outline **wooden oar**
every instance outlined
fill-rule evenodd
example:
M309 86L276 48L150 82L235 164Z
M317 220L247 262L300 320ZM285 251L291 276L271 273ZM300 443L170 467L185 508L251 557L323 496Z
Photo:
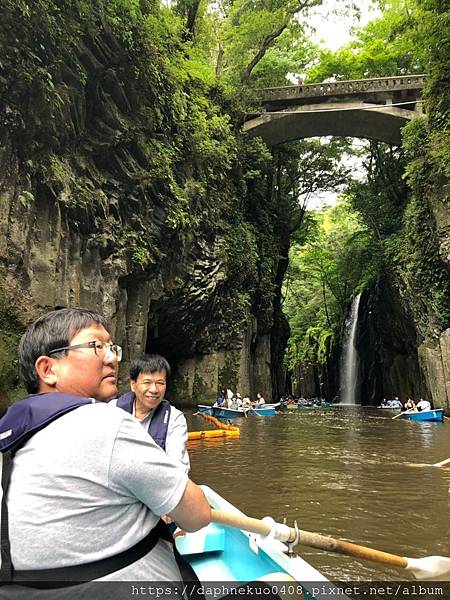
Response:
M396 415L391 418L394 419L395 419L403 415L408 414L412 412L417 412L413 409L408 409L407 411L403 411Z
M404 568L412 573L416 579L425 580L440 580L447 581L450 577L450 558L437 556L426 557L421 559L412 559L395 555L315 533L299 530L299 543L308 546L328 551ZM212 522L219 523L250 532L272 537L284 542L294 542L297 536L297 531L289 526L279 523L268 517L263 520L253 518L223 510L211 509Z
M264 416L260 414L254 409L256 408L252 407L248 409L250 410L248 411L253 411L254 413L255 414L260 417Z
M407 466L412 467L441 467L448 466L450 469L450 458L443 461L436 463L432 464L426 463L406 463Z

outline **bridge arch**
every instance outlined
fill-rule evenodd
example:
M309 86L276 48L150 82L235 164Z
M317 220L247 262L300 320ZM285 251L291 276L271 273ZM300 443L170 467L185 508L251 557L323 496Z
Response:
M242 130L252 137L261 136L271 146L303 138L322 136L340 136L372 139L395 145L401 145L401 129L411 119L421 114L420 92L424 83L425 75L358 80L264 89L259 91L259 100L264 108L262 114L246 121Z

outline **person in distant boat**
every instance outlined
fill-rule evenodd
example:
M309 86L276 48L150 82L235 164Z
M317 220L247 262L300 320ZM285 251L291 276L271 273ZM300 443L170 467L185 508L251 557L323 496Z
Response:
M226 403L226 400L224 396L222 395L220 395L216 400L216 401L214 404L214 406L219 407L224 407Z
M247 408L252 407L252 403L249 396L247 395L248 396L244 396L244 398L242 400L242 406L243 408Z
M417 404L416 405L417 410L420 412L424 411L431 410L431 403L428 401L421 398Z
M256 401L256 405L259 406L263 405L265 404L265 400L262 395L261 393L257 393Z
M414 400L413 400L410 398L408 398L403 408L404 408L404 410L412 411L414 410L416 406Z
M138 419L141 424L158 445L164 450L169 457L179 462L187 474L190 468L190 463L186 445L188 437L186 418L182 412L170 404L165 398L167 379L170 375L171 370L168 361L162 356L158 354L143 354L132 361L129 370L131 391L124 394L110 403L126 411Z
M402 408L403 406L400 400L397 397L392 400L389 400L388 403L388 407L393 408Z
M30 396L12 405L0 420L0 445L7 512L2 506L1 546L2 550L2 597L21 591L17 581L25 570L33 582L41 581L44 586L53 580L90 582L101 577L125 581L182 581L173 548L173 539L159 515L168 514L185 530L195 531L207 525L211 519L210 507L202 490L190 480L178 462L168 457L135 419L122 410L112 410L106 403L117 396L117 375L123 349L112 341L104 317L90 310L81 308L67 308L49 312L30 324L19 344L19 363L20 373ZM30 589L34 598L65 597L69 588L61 589L58 596L43 590ZM76 586L77 597L82 598L84 583Z

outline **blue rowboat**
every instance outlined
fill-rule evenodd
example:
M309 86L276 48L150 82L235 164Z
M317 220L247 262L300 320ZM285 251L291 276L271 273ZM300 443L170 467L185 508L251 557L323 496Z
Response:
M237 418L249 416L253 415L266 416L274 416L276 412L275 408L271 407L259 406L261 407L254 407L233 409L229 408L212 407L212 412L213 416L220 418Z
M442 422L444 419L444 413L443 409L436 409L434 410L430 410L418 412L414 412L406 413L399 415L399 418L402 418L414 421L423 421Z
M233 409L229 408L224 408L213 406L201 405L197 405L198 411L204 414L212 415L218 418L225 418L229 419L245 417L249 415L272 416L276 415L276 409L273 405L265 406Z
M231 419L236 418L246 417L249 409L245 409L241 408L237 409L226 408L216 407L212 407L212 413L214 417L221 418L227 418Z
M272 416L276 415L276 407L279 405L271 404L266 404L264 405L256 406L248 409L248 415L255 414L262 416Z
M327 586L327 590L338 590L321 573L299 556L287 554L287 545L269 536L249 533L226 525L213 523L195 533L188 533L184 536L176 537L176 545L181 554L188 560L201 582L228 582L230 589L245 582L262 581L271 582L288 587L292 584L292 589L286 597L298 599L302 597L299 592L303 591L305 600L313 600L312 590L319 587L319 583ZM207 486L201 486L212 508L231 512L243 517L243 513ZM349 598L340 593L340 600Z

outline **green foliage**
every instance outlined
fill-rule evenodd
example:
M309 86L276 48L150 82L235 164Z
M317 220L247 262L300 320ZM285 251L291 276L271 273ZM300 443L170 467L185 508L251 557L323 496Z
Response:
M323 81L331 77L338 80L359 79L373 77L381 77L424 72L423 52L415 43L415 36L420 18L417 12L415 0L392 0L382 3L383 12L380 17L371 21L363 28L353 28L353 34L356 38L342 48L335 52L328 50L321 51L319 58L308 72L308 81Z
M18 394L25 395L23 387L19 387L17 348L20 338L24 330L23 326L16 311L14 299L8 296L2 286L0 289L0 411L7 407L10 401L14 399L11 390L16 389Z
M449 65L450 47L450 7L445 3L435 0L418 0L420 23L416 37L416 43L424 50L427 76L426 87L424 91L424 98L428 121L428 132L425 131L426 122L423 123L421 140L426 143L421 148L423 157L415 156L408 174L414 179L419 175L420 163L423 162L423 178L426 178L426 166L432 167L432 171L430 179L439 177L446 187L445 198L448 204L450 200L449 186L450 176L450 73ZM413 148L414 140L417 136L414 125L410 124L406 130L405 142L410 153L414 152Z
M290 253L290 262L285 283L285 298L283 309L288 318L291 331L291 337L289 343L290 351L287 356L288 368L293 369L299 364L324 363L335 345L339 341L346 314L347 307L353 296L366 287L376 275L377 270L373 260L373 239L368 231L360 222L356 213L352 211L348 202L342 199L335 207L322 210L315 214L316 227L311 227L305 244L293 244Z
M418 331L424 339L434 339L445 329L450 326L450 287L449 268L444 264L439 255L439 244L431 214L427 201L420 200L413 196L410 201L405 211L404 220L404 226L397 236L393 236L386 245L386 258L390 263L407 297Z

